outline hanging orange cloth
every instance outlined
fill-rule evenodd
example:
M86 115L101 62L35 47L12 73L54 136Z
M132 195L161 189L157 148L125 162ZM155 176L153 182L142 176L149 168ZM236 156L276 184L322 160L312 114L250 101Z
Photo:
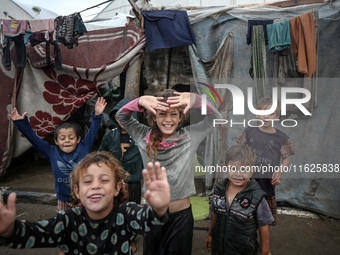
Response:
M291 44L295 59L298 61L298 72L304 73L306 77L312 76L316 72L317 66L316 42L315 25L312 11L311 12L301 15L290 20Z

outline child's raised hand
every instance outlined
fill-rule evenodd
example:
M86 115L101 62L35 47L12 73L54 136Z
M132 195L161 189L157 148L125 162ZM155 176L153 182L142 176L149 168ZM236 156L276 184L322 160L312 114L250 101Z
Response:
M167 111L169 108L167 103L160 101L164 99L163 97L145 96L141 96L138 102L138 105L150 111L155 115L157 110L163 111Z
M185 115L194 104L196 99L196 94L187 92L182 93L178 92L173 92L178 96L173 97L169 97L167 103L171 105L169 106L172 108L183 106L186 106L183 112Z
M102 97L99 97L97 100L95 107L95 115L99 115L102 114L107 104L106 100Z
M165 167L161 167L159 162L154 163L148 162L148 172L145 168L143 171L143 175L147 189L144 196L149 205L153 207L154 212L156 213L157 217L162 217L166 212L168 208L170 201L170 189L169 184L167 178Z
M25 112L21 115L20 116L16 108L14 108L11 114L9 114L10 119L13 121L17 120L24 119L27 114L27 112Z
M2 201L0 201L0 236L4 238L10 238L14 235L15 229L16 209L15 201L16 199L16 193L12 193L8 196L7 205L7 206L4 205Z

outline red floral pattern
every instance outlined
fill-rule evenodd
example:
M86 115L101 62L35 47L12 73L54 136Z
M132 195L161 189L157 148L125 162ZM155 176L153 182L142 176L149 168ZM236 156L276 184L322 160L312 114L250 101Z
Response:
M32 127L38 136L43 137L44 137L50 134L54 129L57 125L63 122L59 117L53 117L47 112L37 111L35 116L30 117L29 120Z
M57 75L55 71L51 68L44 68L43 71L53 81L46 81L44 84L46 91L43 92L43 97L48 103L53 105L53 109L57 114L62 115L66 115L65 119L71 115L81 106L95 94L95 85L92 81L81 79L76 80L72 77L68 75L64 74Z

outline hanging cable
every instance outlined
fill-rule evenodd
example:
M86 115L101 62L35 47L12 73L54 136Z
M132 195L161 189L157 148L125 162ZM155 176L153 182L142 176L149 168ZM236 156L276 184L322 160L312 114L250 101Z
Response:
M80 12L80 13L88 10L99 6L106 3L114 1L115 0L110 0L103 2L94 6L87 8L81 11Z

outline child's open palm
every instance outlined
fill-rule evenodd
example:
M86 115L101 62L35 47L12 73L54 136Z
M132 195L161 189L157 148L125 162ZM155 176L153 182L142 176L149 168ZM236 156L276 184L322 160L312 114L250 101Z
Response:
M4 205L2 201L0 201L0 236L4 238L9 238L13 236L15 229L16 209L15 201L16 199L16 193L11 193L8 197L7 206Z
M177 95L178 96L173 97L169 97L167 103L169 103L171 108L179 107L182 106L186 106L183 112L185 115L194 104L196 99L196 95L193 93L183 92L185 93L175 92L173 93Z
M153 163L149 162L148 165L149 172L145 168L143 171L143 175L147 189L144 196L150 206L152 206L155 212L158 216L162 216L166 211L170 202L170 188L168 182L165 168L160 166L160 162L156 162L153 166Z
M95 115L99 115L102 114L107 104L106 100L102 97L99 97L97 100L95 107Z
M9 114L10 119L13 121L17 120L24 119L27 114L27 112L25 112L21 115L19 114L16 108L14 108L11 114Z

